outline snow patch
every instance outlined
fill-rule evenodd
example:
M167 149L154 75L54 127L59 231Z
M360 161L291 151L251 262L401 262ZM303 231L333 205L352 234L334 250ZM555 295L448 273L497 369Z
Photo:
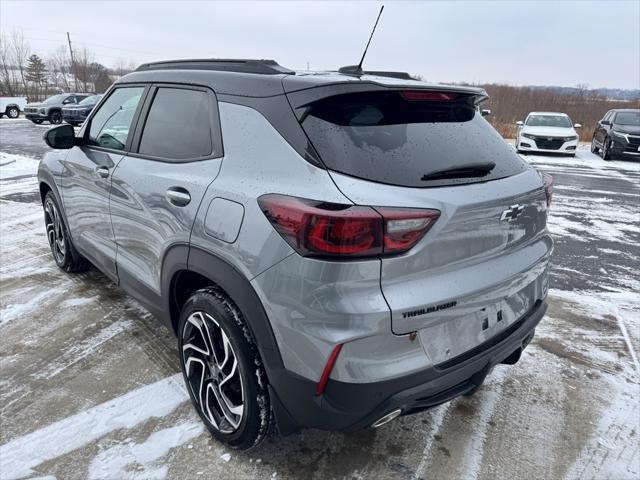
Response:
M177 374L152 384L148 385L59 421L28 434L14 439L0 447L0 470L4 478L19 478L34 474L32 469L43 462L56 458L89 444L106 434L118 429L130 429L153 417L161 417L170 413L189 398L182 384L181 374Z
M167 465L158 465L156 461L163 457L173 448L177 447L198 436L204 431L203 423L185 423L169 428L154 432L143 443L134 443L129 439L122 444L118 444L100 452L93 460L89 467L88 476L89 480L108 480L121 478L147 480L160 480L167 477L168 469Z

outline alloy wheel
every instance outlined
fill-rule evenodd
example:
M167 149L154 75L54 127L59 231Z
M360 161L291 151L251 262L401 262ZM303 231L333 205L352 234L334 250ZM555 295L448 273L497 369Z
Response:
M62 120L61 114L58 112L53 112L50 117L50 123L53 124L60 124Z
M15 108L9 108L7 112L8 117L13 119L18 118L19 114L19 110Z
M54 256L57 263L61 265L64 263L66 252L64 227L63 226L61 217L55 204L51 199L47 199L45 203L45 221L47 237Z
M203 311L195 311L187 319L182 330L182 358L189 388L202 414L214 428L225 434L233 433L240 427L245 411L245 393L241 375L239 361L227 335L216 320L209 314Z

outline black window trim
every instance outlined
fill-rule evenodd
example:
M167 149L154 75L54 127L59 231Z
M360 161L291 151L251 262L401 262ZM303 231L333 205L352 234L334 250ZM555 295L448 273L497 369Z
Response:
M129 154L132 145L133 135L129 134L127 138L127 142L123 150L114 149L102 147L95 145L91 145L88 143L91 124L95 115L103 105L117 89L124 88L133 88L140 87L144 88L142 95L134 113L131 124L130 133L135 131L142 108L146 100L151 85L147 83L123 83L116 84L107 92L93 108L89 117L84 123L79 135L83 140L83 148L87 148L92 150L123 155Z
M187 84L168 82L153 82L150 86L149 92L146 97L143 107L139 115L138 121L133 135L131 148L126 156L166 163L189 163L221 158L224 156L224 148L223 144L217 96L211 88L203 85ZM159 88L167 88L200 91L206 93L210 106L209 125L211 136L212 146L212 150L211 154L199 157L180 159L148 155L139 153L140 144L148 116Z

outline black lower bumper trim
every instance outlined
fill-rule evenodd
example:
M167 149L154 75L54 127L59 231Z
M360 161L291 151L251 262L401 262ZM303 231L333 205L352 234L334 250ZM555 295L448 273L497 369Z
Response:
M546 303L539 299L526 315L497 337L450 361L400 378L379 382L357 384L329 380L324 395L315 396L315 383L286 370L272 371L268 373L271 386L272 403L278 427L284 436L301 428L350 431L368 427L381 417L393 410L400 408L404 415L435 407L472 390L481 384L490 370L499 363L514 363L518 360L520 353L530 342L535 328L543 317L547 307Z

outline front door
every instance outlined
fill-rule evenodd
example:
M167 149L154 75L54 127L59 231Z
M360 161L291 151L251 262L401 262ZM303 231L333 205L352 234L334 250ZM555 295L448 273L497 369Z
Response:
M147 96L134 137L132 151L118 163L112 175L111 216L117 248L117 266L121 286L151 310L157 307L161 293L162 264L165 253L174 245L188 244L192 226L205 191L218 174L221 164L222 149L215 93L205 88L157 85L152 88Z
M84 146L72 148L66 159L61 181L63 203L66 217L74 244L80 253L113 280L117 280L116 260L116 245L109 210L109 199L111 188L111 176L114 170L123 157L129 143L133 120L145 90L143 86L115 88L87 123L81 133L84 138Z

